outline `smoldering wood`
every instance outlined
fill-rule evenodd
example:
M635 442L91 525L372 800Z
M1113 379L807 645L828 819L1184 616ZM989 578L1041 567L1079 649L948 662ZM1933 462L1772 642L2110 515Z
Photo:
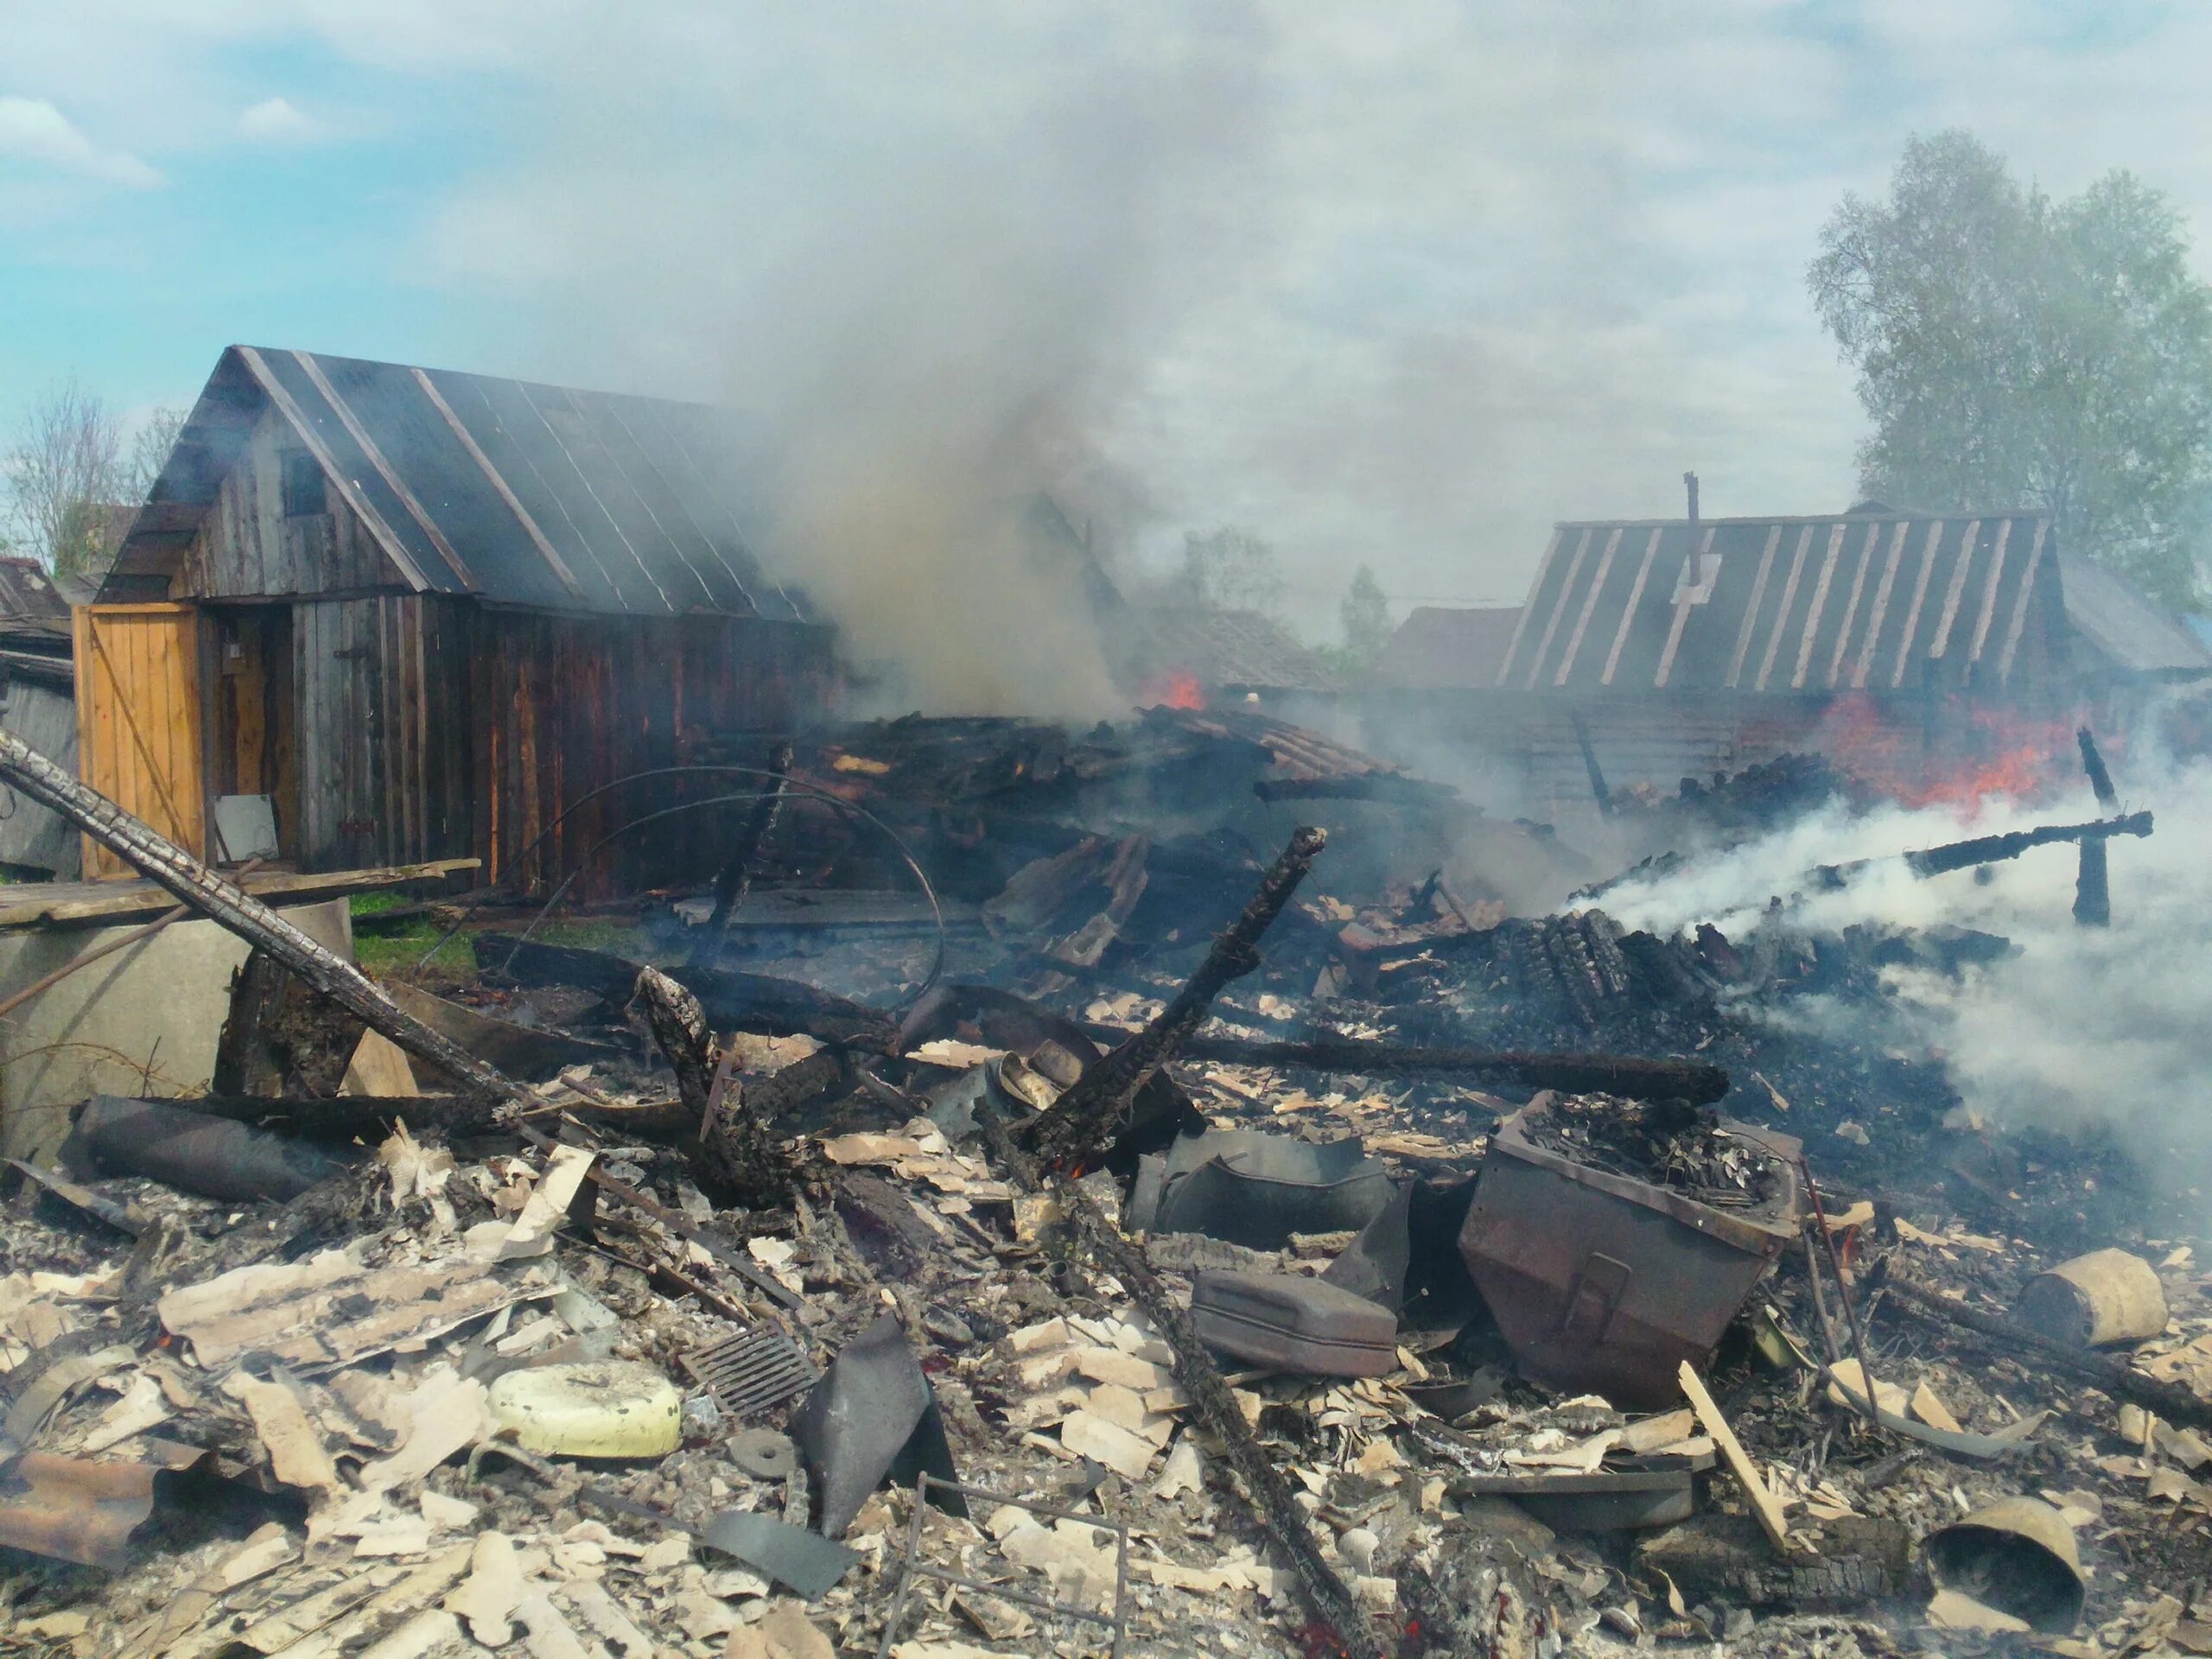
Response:
M1283 1559L1289 1562L1300 1599L1333 1638L1332 1650L1357 1659L1383 1659L1383 1651L1356 1595L1317 1548L1312 1528L1276 1461L1257 1441L1225 1379L1185 1309L1155 1274L1141 1251L1129 1242L1070 1176L1051 1169L1015 1145L1003 1124L987 1109L977 1111L977 1122L995 1160L1017 1184L1031 1194L1050 1194L1085 1249L1121 1283L1174 1355L1173 1374L1190 1398L1190 1417L1222 1447L1221 1459L1236 1477L1231 1488ZM1304 856L1306 863L1320 849L1318 841Z
M893 1052L898 1022L887 1013L798 981L702 966L683 969L683 984L698 1001L710 1029L779 1036L801 1034L877 1052ZM486 974L498 982L528 987L563 986L588 991L612 1006L628 1001L645 965L610 952L517 940L508 950L488 942L481 948L492 963Z
M1327 844L1326 832L1307 826L1294 831L1287 845L1263 876L1255 897L1217 938L1198 969L1164 1009L1142 1030L1086 1069L1079 1080L1027 1128L1029 1147L1048 1165L1071 1168L1100 1149L1128 1111L1138 1090L1173 1057L1205 1017L1213 1000L1227 984L1259 966L1257 945Z
M804 1184L799 1169L725 1074L716 1088L713 1035L700 1001L685 986L656 969L645 967L637 976L636 991L657 1042L676 1073L680 1099L696 1122L695 1155L706 1186L717 1196L749 1210L785 1207Z
M2150 1377L2125 1363L2089 1355L2004 1318L1972 1309L1904 1274L1891 1270L1878 1281L1886 1300L1920 1318L1970 1333L1987 1349L2086 1381L2115 1398L2137 1404L2170 1421L2193 1427L2212 1427L2212 1405L2185 1387Z
M225 1020L219 1032L209 1090L215 1096L274 1096L282 1092L283 1065L278 1045L270 1039L270 1029L283 1006L291 981L283 968L257 948L233 973Z
M1585 720L1579 710L1570 709L1569 716L1593 798L1601 816L1609 818L1613 816L1613 802Z
M634 982L636 1001L644 1008L652 1036L675 1075L679 1096L688 1112L704 1128L713 1077L713 1040L699 1001L685 987L650 965L640 969Z
M2080 847L2076 894L2072 913L2077 924L2087 926L2108 926L2111 919L2108 853L2105 842L2084 841ZM2109 815L2117 812L2119 797L2091 729L2085 726L2077 728L2077 741L2085 772L2100 809Z
M1971 838L1898 855L1915 875L1922 879L1991 863L2012 860L2036 848L2052 844L2101 842L2120 836L2146 838L2154 831L2154 814L2146 810L2075 824L2039 826L2032 829ZM1852 877L1883 860L1869 859L1815 868L1810 877L1828 889L1840 888Z
M296 926L92 788L78 781L6 730L0 728L0 777L33 799L68 818L92 837L188 906L228 929L404 1049L448 1073L465 1087L518 1102L534 1101L531 1092L404 1013L355 966L324 948Z
M1719 1066L1694 1060L1615 1056L1598 1053L1549 1053L1408 1046L1349 1038L1274 1042L1198 1034L1183 1041L1180 1058L1372 1076L1444 1073L1571 1093L1603 1093L1633 1099L1685 1099L1706 1105L1725 1097L1731 1085L1728 1073Z
M694 969L718 959L730 913L745 900L765 842L772 828L783 799L785 781L796 757L792 744L784 741L776 746L766 769L775 775L743 823L728 861L717 871L713 889L714 907L693 945L689 960Z

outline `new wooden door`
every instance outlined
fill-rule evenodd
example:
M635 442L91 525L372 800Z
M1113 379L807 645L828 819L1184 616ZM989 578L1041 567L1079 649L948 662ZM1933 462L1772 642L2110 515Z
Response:
M183 603L87 606L73 611L80 776L90 785L196 856L206 857L206 797L201 747L200 618L195 607ZM107 849L86 837L83 865L87 876L112 879L136 874Z

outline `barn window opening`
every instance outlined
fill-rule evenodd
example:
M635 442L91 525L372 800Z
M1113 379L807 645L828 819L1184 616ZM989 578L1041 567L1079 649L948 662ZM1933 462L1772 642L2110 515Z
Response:
M289 518L320 515L327 512L325 474L313 454L305 449L286 451L282 457L282 490L283 515Z

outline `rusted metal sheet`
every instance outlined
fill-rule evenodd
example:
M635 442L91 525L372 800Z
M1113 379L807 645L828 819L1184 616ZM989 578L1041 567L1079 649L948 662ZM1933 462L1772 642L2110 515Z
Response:
M0 1544L57 1560L118 1573L129 1565L130 1536L152 1514L160 1479L172 1471L153 1464L93 1462L35 1452L24 1452L0 1467Z
M1700 1369L1756 1282L1800 1229L1795 1173L1786 1173L1784 1199L1767 1216L1717 1209L1664 1188L1574 1163L1533 1143L1523 1132L1533 1107L1502 1122L1492 1138L1459 1244L1470 1272L1522 1369L1554 1387L1601 1393L1618 1408L1655 1410L1675 1400L1677 1369L1684 1360ZM1761 1134L1794 1156L1796 1142Z

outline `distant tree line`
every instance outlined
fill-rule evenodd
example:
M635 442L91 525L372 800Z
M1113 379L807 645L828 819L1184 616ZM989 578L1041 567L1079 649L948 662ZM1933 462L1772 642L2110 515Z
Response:
M2202 570L2212 509L2212 289L2193 268L2186 223L2169 199L2126 171L2109 171L2072 198L2060 200L2014 179L2004 158L1967 133L1953 130L1909 141L1883 200L1847 194L1825 225L1808 277L1815 309L1859 377L1859 397L1873 425L1858 455L1860 492L1894 506L1960 512L2037 508L2055 515L2062 548L2120 569L2167 604L2190 608L2206 598Z
M0 450L0 548L36 558L56 575L98 575L112 561L120 531L117 507L134 507L143 501L187 418L183 410L156 408L133 429L117 407L70 376L35 396L23 407Z

